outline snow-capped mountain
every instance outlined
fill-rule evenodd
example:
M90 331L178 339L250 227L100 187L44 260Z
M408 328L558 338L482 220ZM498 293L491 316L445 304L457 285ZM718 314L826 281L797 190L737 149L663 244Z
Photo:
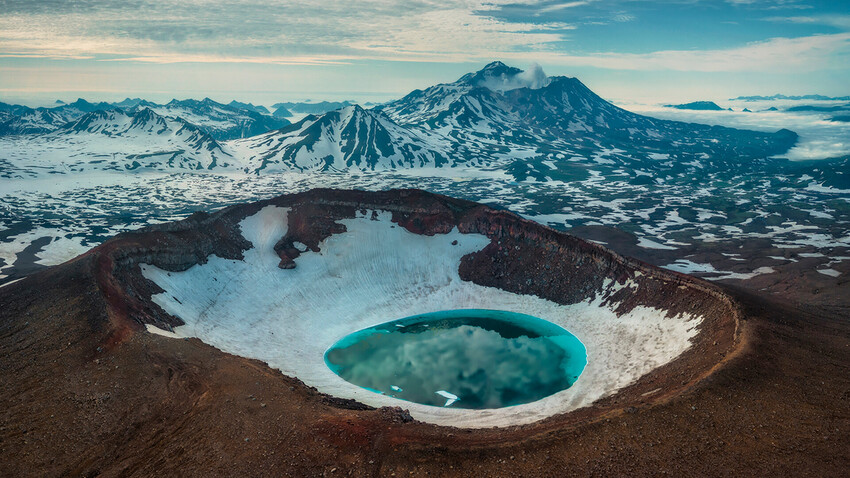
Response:
M729 167L731 163L744 163L786 152L796 141L797 135L785 129L774 134L656 119L632 113L616 106L598 96L576 78L560 77L546 77L539 69L526 72L494 61L478 72L465 75L455 82L413 91L402 99L376 107L400 124L430 129L464 142L475 140L491 145L539 145L540 157L548 153L599 158L605 162L659 169L674 169L683 163ZM658 161L661 157L675 161Z
M309 116L297 123L280 130L233 142L228 145L235 155L243 158L246 171L255 172L281 170L317 170L328 171L392 169L423 167L439 167L452 163L455 157L451 154L454 147L446 138L420 129L400 126L379 112L367 110L355 105L318 116Z
M339 102L335 101L331 102L327 101L311 102L284 102L273 105L275 109L275 114L284 114L284 110L292 114L320 114L355 105L348 100Z
M217 140L226 140L252 136L288 125L288 120L271 116L264 107L234 101L227 105L216 102L208 98L201 100L173 100L164 106L138 98L128 98L118 103L90 103L83 99L50 108L31 108L24 106L0 103L0 136L10 135L47 133L56 130L67 123L75 121L86 113L119 109L127 111L139 111L149 108L162 116L185 120L193 124Z
M476 100L482 96L498 96L501 91L494 85L507 83L507 78L513 78L522 73L519 69L506 66L500 62L492 62L478 72L466 74L454 83L439 84L422 90L415 90L399 100L389 102L376 108L402 124L424 125L433 128L449 125L455 114L451 114L452 111L461 112L465 110L467 105L474 108ZM506 110L510 107L505 104L501 107ZM495 87L489 89L488 84ZM503 110L500 114L508 113Z
M129 109L137 107L141 108L146 107L153 107L158 106L154 103L140 98L129 98L129 97L119 102L110 103L110 108L105 108L107 109L116 108Z
M173 100L165 105L147 106L160 115L175 118L180 118L192 124L205 131L217 140L225 140L250 137L283 127L289 124L288 120L267 115L239 106L222 104L206 98L202 100Z
M18 107L11 111L0 111L0 136L23 134L33 134L46 133L54 130L68 121L67 117L49 109L35 109L24 107Z
M80 117L82 111L110 106L79 101L45 111L77 116L73 123L60 128L55 117L26 123L21 111L5 105L0 113L17 119L14 128L36 132L38 124L53 123L44 139L28 138L26 143L50 142L52 154L59 156L63 147L78 154L85 154L83 136L90 134L93 154L116 154L123 159L128 153L161 156L167 152L180 152L167 162L149 161L151 167L225 168L254 173L291 170L304 171L383 170L410 168L460 166L500 170L519 180L570 180L587 177L589 169L631 176L635 181L661 181L678 175L709 171L736 171L763 166L795 144L798 135L786 130L767 133L657 119L626 111L599 97L576 78L547 76L537 67L525 72L496 61L477 72L467 74L456 81L412 92L401 99L369 109L354 105L317 115L310 115L291 125L284 119L258 113L253 105L233 102L228 106L211 100L174 100L164 106L128 98L129 110L112 109ZM60 138L75 134L70 145L61 146ZM278 104L278 108L295 107L291 104ZM110 147L100 147L106 137Z
M81 98L72 103L64 104L51 108L30 108L25 106L0 103L0 136L26 134L37 134L51 132L89 112L115 108L111 103L89 103Z
M18 175L22 177L38 175L39 170L51 169L61 173L107 170L121 171L141 169L156 170L204 170L229 168L234 160L215 139L195 126L183 120L160 116L148 108L129 112L119 109L90 112L48 134L3 139L6 159L18 160Z
M265 115L271 115L270 111L264 106L260 105L255 105L251 103L245 103L233 100L226 106L243 109L256 112Z

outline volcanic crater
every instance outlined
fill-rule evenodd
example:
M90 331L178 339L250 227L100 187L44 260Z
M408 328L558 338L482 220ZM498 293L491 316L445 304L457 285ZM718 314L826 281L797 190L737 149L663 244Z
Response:
M524 425L586 406L618 393L640 402L664 396L705 375L717 363L704 351L725 352L734 346L739 310L727 295L708 284L618 256L607 249L486 206L412 190L377 193L317 190L223 210L126 236L118 242L139 241L135 247L115 244L109 254L115 265L99 279L110 284L123 310L117 314L156 333L173 337L195 337L227 353L260 360L336 400L350 400L369 407L403 407L414 419L435 424L475 428ZM405 402L352 385L330 371L322 354L344 335L401 317L447 309L496 309L528 314L567 328L588 346L587 366L580 380L567 390L532 403L505 408L480 410L449 409Z
M517 470L544 474L551 452L560 450L558 466L607 463L608 470L629 471L632 467L598 453L598 439L629 448L636 433L660 445L670 429L678 438L666 454L705 449L705 435L735 437L740 418L722 397L757 397L763 409L742 421L760 423L781 404L772 387L784 386L782 393L801 393L773 375L792 376L810 354L804 344L816 339L825 353L846 354L839 342L847 338L846 325L813 325L805 340L793 338L799 319L774 303L618 255L604 247L484 205L416 190L364 191L314 190L205 213L119 235L76 259L2 288L3 370L19 379L6 384L5 424L29 423L45 453L31 453L15 440L0 442L6 453L22 453L17 465L70 474L171 470L234 473L263 469L313 475L345 469L358 476L437 471L451 462L470 473L500 457L491 474L505 470L508 453L526 460ZM347 382L329 370L322 356L341 336L403 317L449 309L494 309L529 314L569 330L587 346L587 366L573 386L537 401L504 408L468 409L422 405L373 392ZM698 404L731 429L689 431ZM709 464L743 455L734 453L703 460ZM635 458L642 470L656 469L652 463ZM821 372L807 370L800 383ZM793 332L763 332L787 326Z

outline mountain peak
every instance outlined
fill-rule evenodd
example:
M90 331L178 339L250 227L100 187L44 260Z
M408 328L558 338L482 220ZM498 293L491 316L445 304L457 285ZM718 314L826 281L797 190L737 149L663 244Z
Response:
M478 71L473 73L469 73L460 78L459 82L467 83L474 86L478 86L487 81L494 78L509 78L521 73L522 73L522 70L518 68L508 66L500 61L495 61L486 65Z
M149 107L146 106L141 108L135 112L130 114L135 117L140 118L147 118L162 117L159 115Z
M485 72L492 72L496 74L501 74L505 73L514 74L520 73L522 70L518 68L512 67L509 66L500 61L493 61L480 70L478 73Z
M494 91L502 92L520 88L538 89L547 86L550 80L539 65L534 64L526 71L506 65L500 61L493 61L475 73L470 73L462 77L458 82L474 86L486 87Z

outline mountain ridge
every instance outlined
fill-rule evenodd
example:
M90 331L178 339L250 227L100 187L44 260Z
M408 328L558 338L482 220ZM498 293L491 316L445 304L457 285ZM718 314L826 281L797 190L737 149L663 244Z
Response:
M548 76L537 66L525 71L494 61L477 72L467 73L454 82L437 84L423 90L415 90L397 100L370 108L350 104L338 110L306 116L294 123L248 109L215 102L208 97L201 100L173 100L164 105L150 104L139 99L125 100L131 114L149 110L160 117L187 122L210 137L203 141L233 160L222 163L210 161L203 163L258 174L275 171L333 171L455 167L496 168L520 180L532 179L544 181L586 175L589 168L616 170L620 168L667 177L706 170L732 170L760 167L796 144L797 134L787 130L768 133L658 119L629 112L601 98L576 77ZM58 107L76 111L97 107L93 104L81 100ZM11 106L0 106L0 112L10 110ZM320 109L328 104L315 103Z

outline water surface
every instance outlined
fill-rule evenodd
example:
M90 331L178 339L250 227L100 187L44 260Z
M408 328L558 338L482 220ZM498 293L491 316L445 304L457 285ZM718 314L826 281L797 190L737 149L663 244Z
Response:
M325 360L330 369L347 381L375 392L426 405L473 409L499 408L532 402L568 388L576 381L586 365L586 350L580 340L556 324L528 315L505 311L477 309L461 309L422 314L385 323L356 332L341 339L325 353Z

